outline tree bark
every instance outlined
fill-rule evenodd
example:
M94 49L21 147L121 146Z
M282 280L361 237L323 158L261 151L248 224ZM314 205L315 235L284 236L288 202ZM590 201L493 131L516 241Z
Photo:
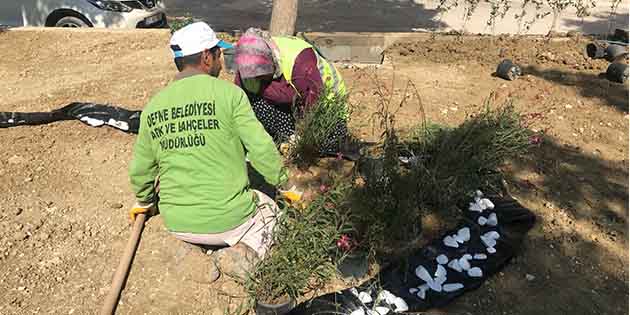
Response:
M275 36L288 35L295 35L295 27L297 15L298 4L298 0L273 0L273 4L271 20L270 25L270 31L271 35Z

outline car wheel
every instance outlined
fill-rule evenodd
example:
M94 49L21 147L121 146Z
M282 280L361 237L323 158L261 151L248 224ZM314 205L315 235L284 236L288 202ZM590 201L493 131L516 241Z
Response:
M67 17L63 17L56 22L55 27L89 27L88 23L77 17L71 16L65 16Z

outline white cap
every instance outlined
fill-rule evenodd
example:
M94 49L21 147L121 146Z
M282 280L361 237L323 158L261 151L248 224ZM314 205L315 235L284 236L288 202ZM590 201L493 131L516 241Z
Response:
M172 36L170 42L170 46L175 58L187 56L196 54L208 49L218 46L222 48L232 48L232 45L229 44L218 39L214 31L204 22L197 22L188 25L176 31Z

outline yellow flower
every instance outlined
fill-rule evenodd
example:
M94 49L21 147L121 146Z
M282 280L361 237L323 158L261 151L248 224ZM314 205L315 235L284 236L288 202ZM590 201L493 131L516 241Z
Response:
M303 193L300 191L294 186L290 189L285 191L281 191L282 196L291 202L296 202L301 200Z

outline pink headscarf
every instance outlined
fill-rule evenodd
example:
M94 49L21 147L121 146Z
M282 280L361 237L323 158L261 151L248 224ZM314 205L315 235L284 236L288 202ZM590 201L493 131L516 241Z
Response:
M278 59L277 48L267 33L256 29L250 28L246 32L239 40L236 45L235 58L235 63L241 78L246 79L264 75L273 74L274 79L281 75L281 71L277 61Z

